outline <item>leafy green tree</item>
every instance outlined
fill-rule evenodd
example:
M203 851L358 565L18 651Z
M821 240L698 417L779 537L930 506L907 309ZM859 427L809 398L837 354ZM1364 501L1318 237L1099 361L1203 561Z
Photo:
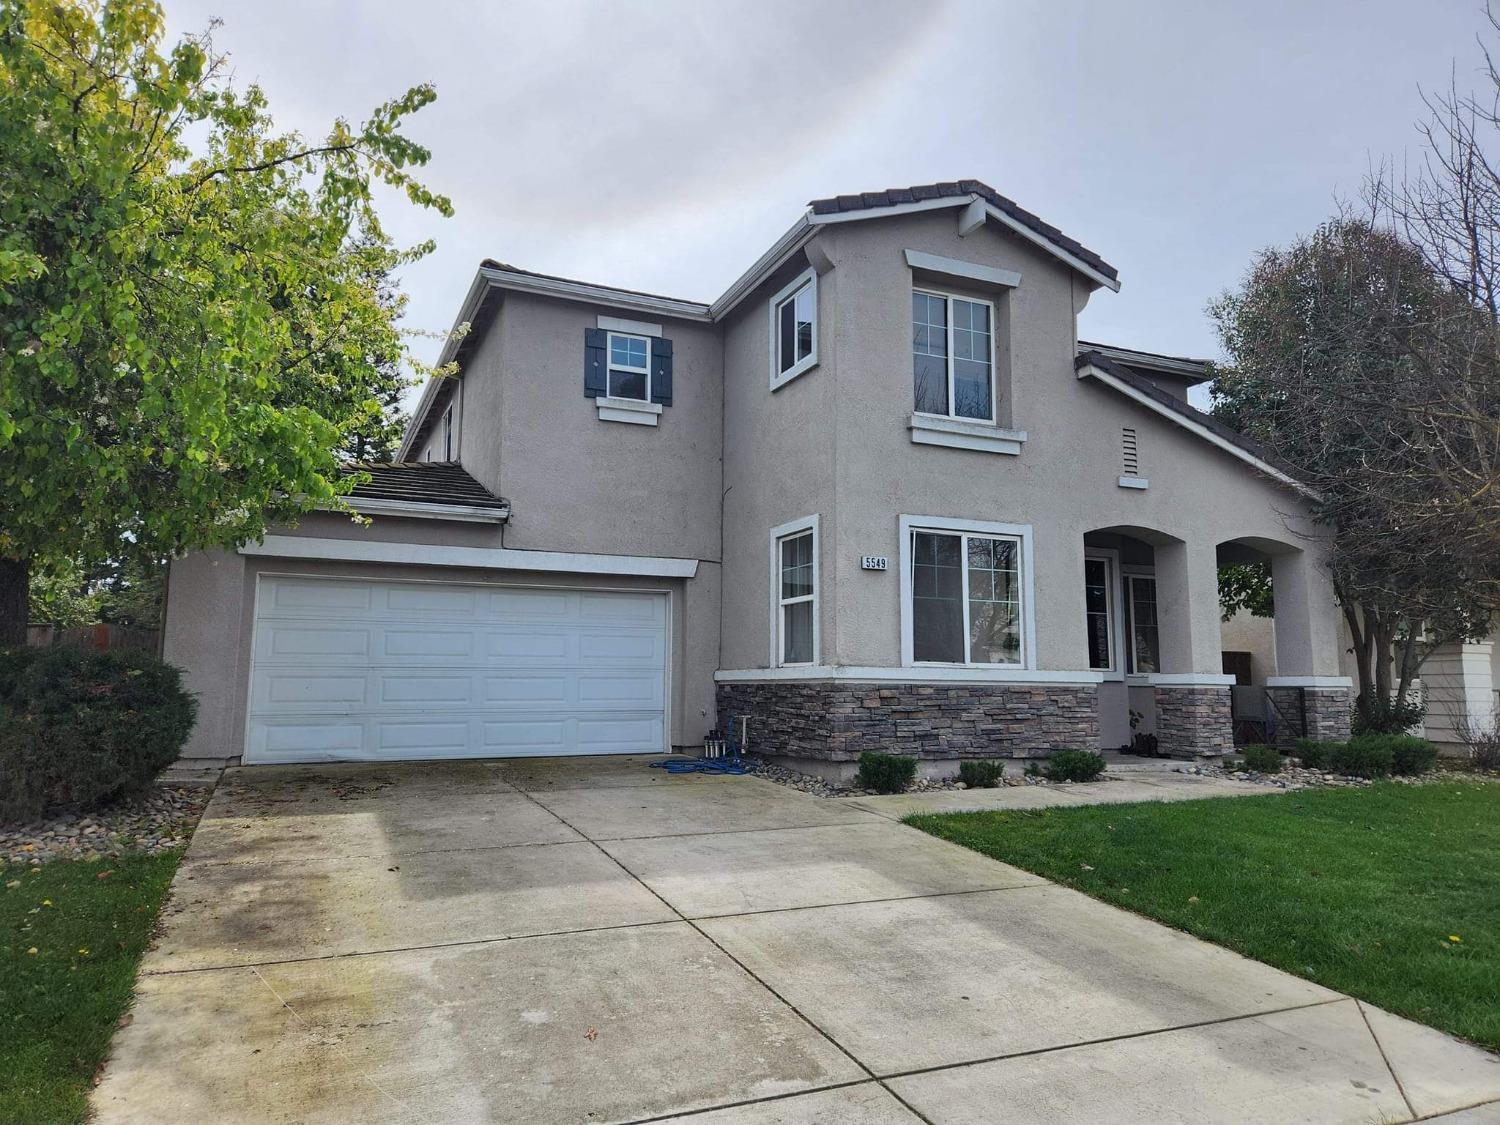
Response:
M1274 601L1269 564L1262 562L1221 565L1218 569L1218 584L1222 618L1227 621L1242 609L1257 617L1274 618Z
M435 97L424 84L379 107L359 126L336 120L320 142L275 129L261 90L234 88L208 34L165 45L162 10L151 0L0 0L0 646L24 639L29 571L69 561L85 569L129 549L154 558L257 538L268 525L334 502L354 484L338 472L341 444L380 404L379 359L407 354L394 320L400 306L380 296L381 280L431 247L395 250L381 229L371 194L378 183L396 187L415 205L449 214L450 204L411 176L430 154L402 134L404 120Z
M1373 723L1392 698L1403 701L1426 655L1443 642L1484 634L1500 602L1500 524L1495 501L1500 482L1494 454L1500 442L1500 339L1489 313L1444 281L1414 246L1390 230L1347 214L1322 225L1311 236L1258 255L1242 285L1210 308L1231 363L1214 379L1214 413L1265 443L1315 488L1314 515L1331 533L1331 577L1354 642L1361 717Z

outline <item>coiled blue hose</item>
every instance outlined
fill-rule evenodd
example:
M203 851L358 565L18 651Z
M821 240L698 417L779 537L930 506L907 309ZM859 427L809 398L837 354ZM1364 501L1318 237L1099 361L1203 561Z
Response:
M678 758L666 759L649 763L652 768L659 768L670 774L684 774L696 772L741 775L749 772L748 764L738 756L726 756L715 758Z

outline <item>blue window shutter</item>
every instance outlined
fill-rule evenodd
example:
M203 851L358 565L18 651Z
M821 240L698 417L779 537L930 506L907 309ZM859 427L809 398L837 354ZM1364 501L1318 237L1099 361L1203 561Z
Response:
M652 338L651 343L652 362L651 375L651 401L669 408L672 404L673 347L671 339Z
M606 348L607 336L606 330L597 328L585 328L585 341L584 394L588 397L607 397L608 393Z

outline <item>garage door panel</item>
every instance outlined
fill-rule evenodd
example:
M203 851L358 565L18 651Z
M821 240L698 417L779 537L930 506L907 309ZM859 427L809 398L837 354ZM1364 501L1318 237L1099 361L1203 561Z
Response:
M577 681L565 671L538 673L514 673L503 676L485 676L482 696L486 704L506 706L537 707L577 702L577 693L570 687Z
M310 657L364 657L370 649L371 631L367 628L335 628L320 624L309 622L283 624L279 628L257 636L258 647L263 648L264 655L274 658L304 659Z
M280 579L270 592L269 604L277 610L306 612L310 610L322 615L344 611L368 611L371 607L374 591L366 584L313 580L302 581Z
M475 702L474 676L414 676L393 672L386 672L377 676L379 702L389 704L416 704L423 705L452 704L469 705Z
M667 600L662 594L558 590L267 576L258 597L246 751L248 761L378 760L588 753L649 753L664 749L667 665Z
M365 675L321 675L304 671L271 670L259 681L263 689L258 693L260 697L252 700L252 706L259 704L326 704L346 706L363 704L367 700L368 680Z

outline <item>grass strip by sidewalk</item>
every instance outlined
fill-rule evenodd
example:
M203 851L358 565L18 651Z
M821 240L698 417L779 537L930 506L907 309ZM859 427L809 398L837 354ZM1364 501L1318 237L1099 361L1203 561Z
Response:
M1178 802L911 816L908 824L1300 976L1498 1051L1500 1046L1500 783L1448 783L1414 786L1386 782L1368 788L1309 790L1277 795Z
M31 1125L77 1122L85 1117L91 1080L107 1053L112 1034L131 997L138 963L150 940L156 918L181 856L177 852L93 861L56 860L35 868L0 866L0 1124Z

